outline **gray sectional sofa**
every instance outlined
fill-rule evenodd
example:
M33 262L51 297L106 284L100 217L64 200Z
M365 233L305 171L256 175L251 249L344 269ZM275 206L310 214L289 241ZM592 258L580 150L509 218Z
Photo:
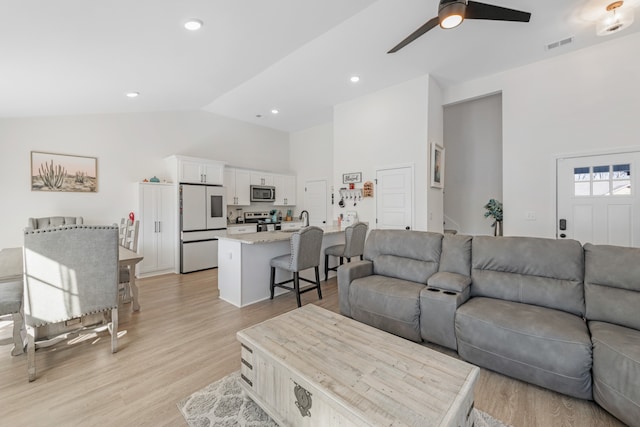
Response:
M583 246L577 241L519 237L465 236L412 231L372 230L365 245L364 260L342 266L338 270L339 303L342 314L413 341L429 341L456 350L461 357L469 362L542 387L583 399L592 399L628 425L640 425L640 249L588 244Z

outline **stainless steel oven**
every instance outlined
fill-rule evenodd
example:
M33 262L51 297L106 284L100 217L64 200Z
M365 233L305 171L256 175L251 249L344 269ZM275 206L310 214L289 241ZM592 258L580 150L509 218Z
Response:
M275 201L275 187L271 186L266 186L250 185L250 200L253 202L271 202Z

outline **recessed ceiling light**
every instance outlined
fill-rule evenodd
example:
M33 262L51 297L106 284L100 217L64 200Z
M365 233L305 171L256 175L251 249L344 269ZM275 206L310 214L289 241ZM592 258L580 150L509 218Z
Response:
M203 23L201 20L192 18L188 20L184 23L184 27L188 30L192 31L196 31L200 29L203 25Z
M350 76L350 80L352 83L356 83L359 82L360 78L359 76L355 75L351 77Z
M130 98L135 98L139 96L141 94L138 92L129 92L125 95Z
M271 112L273 114L278 114L279 112L279 110L277 109L272 109Z

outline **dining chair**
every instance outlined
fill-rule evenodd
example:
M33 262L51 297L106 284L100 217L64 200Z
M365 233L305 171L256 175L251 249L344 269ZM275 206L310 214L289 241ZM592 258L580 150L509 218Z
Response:
M292 234L290 238L291 253L279 256L271 259L270 264L271 268L270 285L270 299L274 298L275 287L281 288L295 292L298 307L301 307L301 294L317 288L318 298L322 300L322 296L319 277L319 267L322 242L324 233L322 229L314 226L310 226ZM293 278L279 283L275 282L276 267L280 269L293 273ZM311 268L315 268L315 282L301 277L299 272ZM313 284L313 286L300 290L300 280ZM285 285L293 281L293 287Z
M57 326L63 333L68 333L68 327L84 327L84 320L97 314L103 322L106 314L111 313L111 322L108 326L111 334L111 350L114 354L118 348L118 226L106 226L68 225L35 230L25 230L23 250L24 269L23 292L24 316L27 329L27 368L29 381L36 380L36 367L35 360L36 340L40 338L40 330L55 331Z
M139 219L133 222L129 219L122 218L120 225L120 232L122 237L119 241L121 246L134 252L137 252L139 228ZM127 303L131 301L131 296L130 281L131 275L130 266L122 266L119 270L119 292L121 301Z
M13 322L13 338L14 346L11 352L12 356L21 355L24 351L24 343L22 334L24 329L23 316L22 312L23 290L22 280L14 280L0 283L0 316L11 315Z
M328 247L325 250L325 261L324 265L325 281L328 281L328 271L337 271L338 267L343 264L343 259L346 258L349 263L353 257L359 256L362 261L363 257L364 247L368 226L368 225L364 223L360 222L345 228L345 244L341 244ZM339 265L334 267L329 267L329 256L338 257L339 259Z

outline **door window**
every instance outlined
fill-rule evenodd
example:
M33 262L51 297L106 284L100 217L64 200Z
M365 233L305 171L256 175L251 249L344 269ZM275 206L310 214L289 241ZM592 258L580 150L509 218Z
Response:
M631 164L614 164L612 165L606 165L579 167L574 167L574 196L578 197L585 196L610 196L631 195Z

